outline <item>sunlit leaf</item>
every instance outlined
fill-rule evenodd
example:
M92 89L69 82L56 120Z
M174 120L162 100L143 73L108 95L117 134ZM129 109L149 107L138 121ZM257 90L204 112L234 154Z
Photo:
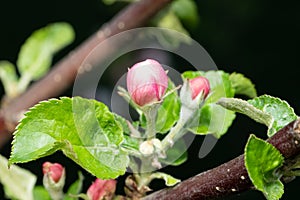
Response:
M231 74L230 74L229 78L231 82L233 89L234 87L235 93L236 94L245 95L251 98L253 98L257 96L257 93L254 85L251 81L250 79L246 78L243 74L237 73L233 73Z
M295 119L297 119L297 115L294 112L293 108L285 101L278 98L267 95L263 95L247 101L251 104L257 108L268 114L272 116L273 120L273 121L268 128L268 136L270 137L276 133L279 130Z
M284 192L284 187L280 180L281 174L276 170L280 168L284 162L284 158L278 150L270 144L258 138L253 135L251 135L249 139L245 148L245 165L251 180L256 189L262 191L268 200L279 200Z
M8 166L8 162L6 158L0 155L0 181L3 186L4 190L6 196L12 199L27 200L33 200L33 189L36 182L36 176L27 170L21 168L15 165L11 165L9 169Z
M186 26L192 28L196 28L199 23L200 16L199 15L196 2L193 0L175 0L171 5L171 9L179 18L183 23Z
M17 66L22 76L25 76L33 80L36 80L42 77L48 70L51 65L53 55L67 45L71 43L74 39L74 30L70 25L66 23L61 22L51 24L36 31L30 36L22 46L19 54L17 62Z
M66 195L65 194L64 200L76 200L80 199L75 195L79 195L82 189L83 184L83 180L84 178L82 174L82 173L79 172L78 175L78 180L77 180L73 183L72 184L69 188Z
M120 148L120 145L123 140L123 130L119 123L117 123L113 115L103 103L78 97L70 98L63 97L59 100L53 99L39 103L27 112L17 128L17 130L14 134L13 146L11 156L9 160L10 163L28 162L51 154L58 150L62 150L64 154L70 158L86 170L99 178L105 179L110 178L114 178L124 173L129 161L127 153Z
M33 192L34 200L51 200L51 198L47 190L42 186L35 186Z
M18 94L17 92L17 88L18 78L16 73L15 66L11 63L7 61L0 61L0 78L3 84L5 91L6 95L9 97L14 97Z

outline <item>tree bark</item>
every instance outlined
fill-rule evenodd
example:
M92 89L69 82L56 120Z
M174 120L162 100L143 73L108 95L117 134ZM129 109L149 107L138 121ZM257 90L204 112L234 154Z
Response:
M186 200L191 199L195 200L199 199L203 200L210 199L215 199L242 192L247 190L254 189L244 164L244 155L240 155L240 156L226 163L188 179L174 187L161 190L153 193L143 198L143 200L170 200L174 199L179 200ZM286 159L291 159L299 154L300 150L300 119L297 119L286 126L271 137L267 141L280 151L285 158Z

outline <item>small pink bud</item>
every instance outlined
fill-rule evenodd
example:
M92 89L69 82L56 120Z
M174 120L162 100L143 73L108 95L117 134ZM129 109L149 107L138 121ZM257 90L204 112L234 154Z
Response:
M151 103L156 102L161 100L168 86L168 78L166 73L159 62L151 59L148 59L144 61L137 63L128 71L127 78L127 85L128 91L133 101L137 104L141 106Z
M54 163L46 162L43 164L43 174L48 176L50 178L56 183L61 179L64 169L64 167L58 163Z
M195 99L201 92L202 90L203 94L203 97L206 98L210 90L210 86L209 81L204 77L200 76L189 80L190 87L192 92L192 99Z
M87 195L90 200L111 200L114 195L116 189L116 185L117 181L112 179L110 180L106 180L96 179L96 181L89 187L87 191Z

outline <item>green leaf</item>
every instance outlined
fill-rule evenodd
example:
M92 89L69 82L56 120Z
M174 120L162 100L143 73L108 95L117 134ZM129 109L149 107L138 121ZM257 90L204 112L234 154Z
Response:
M131 133L130 129L125 119L119 115L118 115L114 113L115 118L117 122L119 122L122 127L124 134L124 140L123 140L121 145L126 151L133 152L139 152L139 142L138 138L134 137Z
M160 172L154 172L156 173L152 173L149 178L150 180L157 179L163 179L165 182L166 186L173 186L182 181L179 181L181 180L175 178L170 175Z
M1 183L4 187L4 191L6 196L12 199L27 200L33 200L33 189L36 182L36 176L27 170L21 168L15 165L11 165L9 169L8 166L8 162L6 158L0 155L0 181Z
M34 200L51 200L51 198L47 190L42 186L35 186L33 192Z
M165 133L169 131L178 120L179 119L180 107L180 102L177 91L174 91L166 97L163 101L162 105L160 106L158 110L156 124L156 128L157 132L161 133ZM166 92L168 92L172 90L174 90L175 86L173 82L169 80L168 84L168 88Z
M230 74L229 78L231 82L233 89L234 87L235 93L236 94L245 95L251 98L253 98L257 96L257 92L256 91L255 86L251 81L250 79L246 78L243 74L237 73L233 72L235 73Z
M187 159L187 155L188 157L186 150L187 152L187 147L183 139L179 139L172 147L167 150L166 154L166 158L164 159L160 159L159 161L165 164L174 166L178 166L185 162Z
M268 128L268 136L270 137L276 133L279 130L295 119L297 119L297 115L295 114L293 109L287 102L282 100L278 98L267 95L263 95L247 101L255 107L272 116L273 120L273 121Z
M199 76L203 76L204 72L196 71L184 71L186 72L182 73L182 78L187 79L191 79L195 78Z
M231 82L229 78L229 74L222 71L210 71L203 73L203 76L207 78L209 81L210 87L211 89L210 94L206 100L207 103L216 102L222 97L233 97L235 93L235 92L231 84Z
M197 10L197 5L195 1L191 0L175 0L171 5L171 10L176 14L174 15L178 16L185 26L187 26L191 28L196 28L199 23L199 14Z
M208 134L212 134L217 138L219 138L226 133L228 129L231 125L236 116L234 112L225 109L218 105L214 103L204 105L201 109L201 111L199 120L199 124L197 128L193 128L190 130L196 134L204 135Z
M172 29L176 31L180 32L184 34L189 35L188 33L183 27L180 21L173 11L171 10L167 11L169 12L164 12L164 13L161 17L157 24L159 26L157 27Z
M6 95L9 97L14 97L18 95L17 92L17 88L18 78L16 73L15 66L11 63L7 61L0 61L0 78L2 81L5 91Z
M251 135L249 139L245 148L245 165L251 180L256 189L262 191L268 200L279 200L284 192L284 187L280 180L281 174L277 171L282 165L284 161L283 157L277 149L270 144L258 138L253 135Z
M113 113L116 121L121 125L124 133L128 135L130 135L130 130L128 125L126 121L126 119L125 119L119 115L115 113Z
M138 139L128 135L124 135L124 140L122 144L122 148L123 147L127 150L138 152L139 152L139 141Z
M167 8L158 13L152 21L153 22L153 26L156 26L160 28L169 29L176 31L185 35L181 37L177 37L175 36L179 34L173 34L168 31L152 33L150 33L152 37L153 36L156 37L158 41L161 45L165 47L174 49L178 48L181 43L184 43L189 44L191 41L188 31L183 27L181 22L174 12L171 9Z
M59 100L53 99L39 103L27 112L17 128L17 130L14 134L13 146L11 156L9 160L10 164L31 161L51 154L58 150L62 150L64 154L96 177L104 179L115 178L120 175L124 174L129 160L127 153L120 148L120 145L123 140L123 130L119 123L115 120L114 116L103 103L78 97L70 98L64 97Z
M234 97L234 90L231 85L231 81L229 79L229 74L222 71L216 71L200 72L198 71L194 72L188 71L190 72L185 72L182 76L185 78L194 78L200 75L205 77L209 80L210 86L210 93L205 101L205 104L201 108L199 113L200 113L198 126L194 127L190 129L193 133L198 134L204 135L209 134L213 134L216 138L220 138L224 134L225 134L235 118L235 113L224 108L216 104L219 99L223 97Z
M48 70L51 64L53 55L67 45L71 43L74 39L74 31L72 27L66 23L60 22L47 25L47 26L36 31L28 38L21 48L18 58L17 63L18 68L22 76L30 77L31 80L36 80L42 77Z
M78 195L79 195L82 189L83 184L83 180L84 178L81 172L79 172L78 175L79 178L70 186L67 192L67 195L65 195L64 200L78 200L77 194Z

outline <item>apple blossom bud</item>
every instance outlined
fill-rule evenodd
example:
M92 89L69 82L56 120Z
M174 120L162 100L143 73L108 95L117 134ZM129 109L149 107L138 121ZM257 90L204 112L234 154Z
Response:
M111 200L113 197L116 189L116 185L117 181L112 179L110 180L106 180L96 179L94 183L88 188L87 193L89 200Z
M58 163L54 163L46 162L43 165L43 174L49 177L50 178L56 183L60 180L63 174L64 168L63 166Z
M44 176L43 177L43 184L46 190L47 190L51 197L51 199L62 199L63 197L63 189L65 182L65 170L63 166L58 163L55 163L45 162L42 167Z
M208 94L210 90L210 88L209 81L204 77L200 76L189 80L189 84L192 92L192 99L194 99L202 92L203 97L205 98Z
M144 105L160 101L165 93L168 86L168 78L166 73L159 62L151 59L148 59L144 61L137 63L131 68L129 70L127 76L127 85L128 91L133 101L140 106L144 106Z

